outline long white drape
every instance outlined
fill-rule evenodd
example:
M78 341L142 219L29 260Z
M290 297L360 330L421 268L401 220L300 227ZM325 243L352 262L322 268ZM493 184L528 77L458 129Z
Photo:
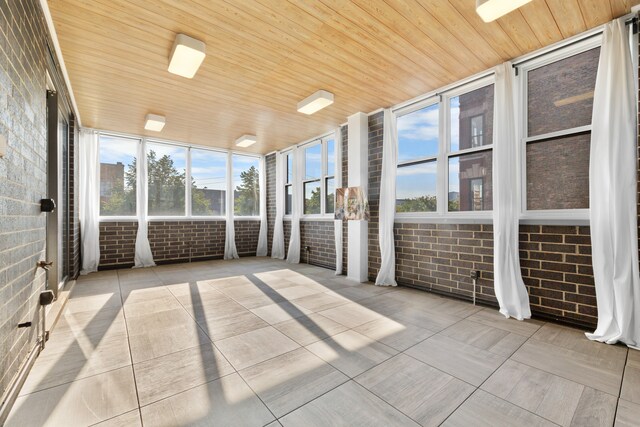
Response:
M293 182L292 187L293 189L292 206L291 233L287 257L287 262L292 263L300 263L300 218L302 214L303 206L303 191L301 182L302 180L303 158L304 148L297 147L293 150L294 160Z
M334 175L335 190L342 187L342 131L341 127L337 127L334 134L335 162ZM343 220L334 220L335 253L336 255L336 264L335 275L342 275L343 265L343 236L342 232L343 228ZM336 200L334 192L334 200Z
M283 159L286 157L280 152L275 153L276 159L276 177L275 181L276 189L276 213L273 233L272 252L272 258L281 259L285 259L284 235L283 226L284 204L284 173L285 175Z
M637 116L635 100L636 89L627 33L623 22L616 20L605 25L594 94L590 162L590 220L592 247L592 256L598 312L598 323L595 332L586 334L589 339L612 344L620 341L631 347L640 348L640 279L638 261L636 192L637 188L636 120Z
M99 208L100 174L98 140L98 134L94 131L81 129L79 139L79 175L80 201L79 218L81 230L82 262L81 274L86 274L97 271L100 257L99 234Z
M517 189L514 184L517 180L517 134L516 130L513 68L510 61L495 67L494 133L493 138L493 223L494 245L494 288L501 312L505 317L513 317L519 320L531 317L528 294L521 275L519 259L519 215Z
M260 207L260 227L257 247L256 256L267 256L268 252L267 233L268 229L266 199L266 171L265 158L263 155L260 160L259 183Z
M134 268L155 266L155 265L148 238L148 228L147 213L148 209L147 202L147 184L148 178L145 141L138 142L137 167L137 189L136 187L137 197L138 227L135 246L134 263Z
M235 259L239 258L236 247L235 240L234 211L234 194L232 169L233 165L232 160L232 154L230 151L227 156L227 180L226 203L225 210L226 208L226 225L225 240L224 259Z
M379 243L381 255L381 264L375 284L382 286L396 286L395 273L395 266L394 227L396 195L397 138L396 125L396 116L390 109L386 109L384 113L382 163L379 208Z

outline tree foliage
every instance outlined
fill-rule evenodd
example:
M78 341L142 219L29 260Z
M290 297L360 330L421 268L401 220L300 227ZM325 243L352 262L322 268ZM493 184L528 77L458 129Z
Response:
M249 169L240 173L240 177L241 181L240 185L236 186L234 193L234 214L240 216L255 216L259 215L259 202L260 198L259 181L259 172L255 166L251 166Z

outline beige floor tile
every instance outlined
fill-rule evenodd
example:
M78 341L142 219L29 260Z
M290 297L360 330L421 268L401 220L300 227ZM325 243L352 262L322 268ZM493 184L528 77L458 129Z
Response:
M221 295L221 293L213 288L207 280L194 280L190 281L185 281L165 286L176 298L184 297L199 296L206 295L210 293ZM186 303L191 304L191 298L186 298Z
M510 357L527 339L527 337L489 326L464 319L439 333L439 334L504 357Z
M275 291L279 295L287 300L292 300L324 292L326 290L323 288L319 289L302 285L293 285L295 286L281 288Z
M112 307L94 311L80 312L72 313L65 310L58 320L51 334L52 340L55 335L68 333L73 331L75 333L83 333L91 336L96 335L101 337L107 334L114 333L126 332L126 325L122 307Z
M315 313L273 325L277 329L302 346L308 345L314 342L319 341L347 330L348 328L332 320Z
M119 283L116 276L112 278L105 278L97 280L85 281L77 281L70 294L70 298L77 298L109 294L119 294L120 290Z
M310 351L350 377L354 377L386 360L395 355L397 351L387 346L356 332L349 330L321 341L316 342L305 347Z
M613 424L616 410L616 405L617 401L616 397L592 388L585 388L580 399L579 403L570 426L580 427L581 426L610 426Z
M140 404L144 406L170 396L229 374L235 371L219 350L213 344L209 343L173 353L134 365L134 369Z
M92 312L96 312L102 310L108 310L122 307L121 297L119 292L112 293L106 293L98 295L77 297L78 298L70 298L65 305L65 312L69 313Z
M599 414L613 413L616 402L614 398L601 397L604 393L566 379L520 363L508 360L482 385L483 389L501 398L560 425L567 426L571 425L575 416L579 416L577 409L580 405L584 406L586 399L594 406L591 410ZM608 425L612 422L611 418Z
M81 332L76 335L70 334L58 335L54 334L43 352L39 355L20 392L20 396L30 393L127 366L131 364L128 339L125 333L110 334L105 337L91 339Z
M344 325L349 328L354 328L368 322L382 318L382 316L374 311L355 303L350 303L319 312L322 315Z
M615 359L598 357L549 344L545 342L530 339L511 357L514 360L537 368L613 395L619 394L623 366Z
M640 405L640 351L632 349L629 349L626 366L624 372L621 394L621 398Z
M364 324L353 329L355 331L391 347L399 351L403 351L416 344L433 335L434 332L408 323L404 324L389 318L384 317Z
M470 426L479 427L502 427L525 426L554 426L555 424L512 404L481 390L478 390L462 404L442 425L448 427L466 427Z
M141 427L141 417L139 409L128 412L105 421L99 423L94 425L96 427Z
M288 413L345 382L348 381L348 377L302 347L298 349L242 370L239 373L273 413L276 417L280 417Z
M361 386L352 381L348 382L280 419L281 424L285 427L294 427L333 426L337 427L366 426L370 427L409 426L418 426L415 422Z
M246 426L250 427L266 425L274 420L273 416L255 394L238 375L234 373L147 406L142 407L141 412L144 425L148 427L164 426L168 427L181 426Z
M615 423L615 427L637 427L638 423L638 420L640 420L640 404L630 402L620 399L618 405L616 413Z
M404 324L412 324L435 332L439 332L460 321L463 318L445 313L441 313L425 309L411 308L401 308L389 314L387 316Z
M216 345L237 371L288 352L300 347L299 345L272 327L270 326L218 341L217 340Z
M351 286L334 289L333 288L332 292L338 295L348 299L351 301L358 301L380 295L395 291L396 289L392 287L370 285L364 284L365 285Z
M261 318L266 322L272 325L278 323L304 316L312 313L312 311L288 301L277 304L272 304L250 310L254 314Z
M474 391L475 387L401 353L355 378L357 382L399 410L424 426L437 426L441 423Z
M266 327L269 325L257 316L245 309L241 311L235 311L228 314L217 316L198 316L198 323L211 340L217 341ZM216 310L216 314L219 314Z
M327 293L321 293L293 300L291 301L314 312L318 312L333 308L351 302L347 299L336 295L331 295Z
M472 321L496 328L505 330L509 332L528 337L532 336L540 327L544 325L544 322L532 319L527 319L522 321L512 318L505 318L497 309L491 308L483 308L483 309L466 318Z
M132 368L129 366L23 396L18 397L6 423L6 427L45 426L84 426L94 424L102 421L133 410L137 408L137 402Z
M182 306L174 296L164 287L158 288L151 288L140 290L133 290L125 297L124 308L126 317L138 316L176 309L182 308Z
M473 385L478 386L485 380L504 362L506 358L495 354L441 335L435 335L406 351L407 354L432 366Z

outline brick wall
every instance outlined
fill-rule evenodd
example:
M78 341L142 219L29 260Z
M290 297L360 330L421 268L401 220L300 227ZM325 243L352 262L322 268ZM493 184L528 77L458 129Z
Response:
M150 221L148 227L149 243L156 263L185 262L206 259L221 259L224 255L225 233L225 220L188 220L186 221ZM101 253L100 268L131 267L134 263L134 254L137 229L137 221L127 222L101 222L100 227L100 245ZM235 220L235 232L236 248L240 256L255 256L260 225L259 221L251 220L243 221Z
M47 32L43 14L37 0L13 1L0 1L0 134L7 139L8 147L6 154L0 161L0 395L4 392L16 374L36 341L37 327L18 329L16 324L27 321L37 322L39 317L38 295L45 287L46 276L43 270L35 268L36 262L45 258L45 215L40 212L39 200L46 196L47 139L46 108Z
M76 171L79 171L76 153L77 142L79 138L77 122L72 116L69 125L69 135L70 139L69 148L69 205L70 231L68 237L68 245L70 252L68 257L70 277L75 279L78 275L81 267L80 262L80 229L78 208L79 204L78 194L79 186Z

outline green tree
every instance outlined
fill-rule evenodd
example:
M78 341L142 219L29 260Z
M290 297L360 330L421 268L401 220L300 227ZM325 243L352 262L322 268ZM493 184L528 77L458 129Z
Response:
M396 205L396 212L435 212L437 209L437 205L436 196L421 196L417 197L408 199L404 199L400 201Z
M321 190L319 186L313 189L309 198L305 198L304 203L304 214L321 214Z
M240 185L236 186L234 193L234 211L235 215L244 216L248 216L259 215L259 201L260 197L259 182L259 172L255 166L251 166L249 169L240 173L240 177L241 181Z

